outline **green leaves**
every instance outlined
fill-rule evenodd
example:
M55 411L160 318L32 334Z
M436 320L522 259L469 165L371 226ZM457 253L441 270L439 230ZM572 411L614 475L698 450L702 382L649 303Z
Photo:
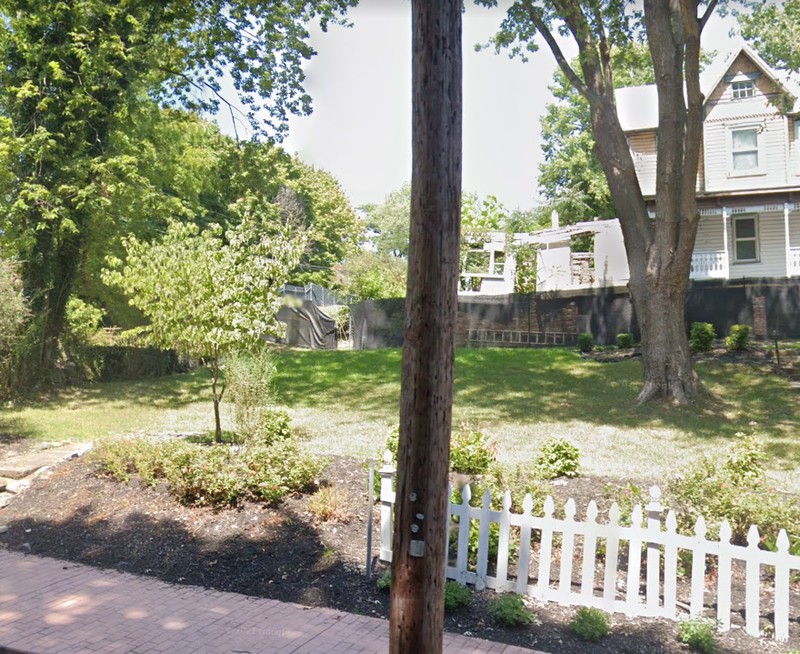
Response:
M160 348L173 348L199 358L215 359L225 352L256 343L264 335L279 336L280 327L275 318L282 301L280 290L292 268L297 265L305 243L304 235L273 223L277 208L246 197L235 208L241 219L240 225L225 232L218 224L201 232L196 225L171 222L163 239L151 244L132 236L125 240L127 261L124 267L107 271L104 276L106 283L120 287L130 296L130 302L149 319L150 325L144 332L146 341Z

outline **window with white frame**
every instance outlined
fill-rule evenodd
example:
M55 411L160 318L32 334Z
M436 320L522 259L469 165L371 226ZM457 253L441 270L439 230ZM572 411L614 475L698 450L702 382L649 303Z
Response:
M758 261L759 257L758 240L758 225L757 216L736 216L733 221L734 256L736 262L753 262Z
M741 80L732 82L731 86L732 92L732 96L734 100L739 99L749 98L754 96L755 91L754 80Z
M761 166L759 146L759 126L754 126L730 128L730 168L732 174L737 175L760 172Z

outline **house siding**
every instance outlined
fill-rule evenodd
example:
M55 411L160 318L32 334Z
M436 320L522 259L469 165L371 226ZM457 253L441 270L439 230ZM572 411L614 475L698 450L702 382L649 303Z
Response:
M644 196L655 196L656 166L656 131L646 131L634 133L628 135L628 140L641 190Z
M733 191L745 188L753 190L786 187L789 183L796 184L798 179L787 180L787 164L789 157L787 131L787 120L772 102L777 98L775 85L746 55L740 54L729 69L725 78L710 95L706 105L704 137L705 163L705 192ZM759 127L759 171L751 174L734 174L731 169L730 134L731 128L741 125ZM734 99L730 78L757 74L754 80L754 96L749 98Z

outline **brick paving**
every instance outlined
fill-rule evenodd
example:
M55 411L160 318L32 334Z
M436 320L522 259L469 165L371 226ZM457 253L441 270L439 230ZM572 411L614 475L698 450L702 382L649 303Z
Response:
M85 653L90 654L291 654L368 654L388 651L388 624L386 620L350 614L325 608L307 608L299 605L194 587L167 584L158 580L45 558L0 551L0 653L51 654ZM490 654L535 654L532 650L446 633L443 647L447 653Z

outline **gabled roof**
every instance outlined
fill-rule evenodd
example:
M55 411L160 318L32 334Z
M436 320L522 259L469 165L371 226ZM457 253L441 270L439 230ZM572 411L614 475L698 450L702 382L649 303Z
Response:
M768 77L776 84L783 88L794 100L792 112L800 112L800 81L790 73L771 67L748 45L739 39L727 56L717 57L700 76L701 91L707 99L723 80L738 56L743 53ZM658 122L658 102L657 89L655 85L619 88L615 92L618 114L623 131L628 132L656 129Z

